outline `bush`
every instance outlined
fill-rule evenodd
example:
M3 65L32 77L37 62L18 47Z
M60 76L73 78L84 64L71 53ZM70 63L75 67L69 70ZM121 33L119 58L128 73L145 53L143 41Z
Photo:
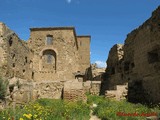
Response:
M6 95L7 90L8 82L7 80L2 79L2 77L0 77L0 99L4 100Z

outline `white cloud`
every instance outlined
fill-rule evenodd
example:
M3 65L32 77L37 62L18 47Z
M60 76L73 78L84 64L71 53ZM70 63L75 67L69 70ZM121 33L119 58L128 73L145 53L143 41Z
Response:
M72 1L73 0L66 0L66 2L70 4Z
M95 63L96 63L98 67L103 68L107 67L106 66L106 62L102 61L95 61Z

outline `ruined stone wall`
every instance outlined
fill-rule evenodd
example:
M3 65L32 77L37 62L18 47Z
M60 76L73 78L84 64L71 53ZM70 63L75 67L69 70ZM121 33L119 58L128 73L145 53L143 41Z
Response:
M57 81L39 81L41 82L26 81L25 79L15 78L13 80L13 78L9 80L11 82L8 84L13 85L12 91L8 92L6 99L6 104L24 104L29 102L32 101L42 98L59 99L63 98L62 97L62 93L63 87L64 87L63 82ZM19 84L17 84L17 81L19 81Z
M79 47L78 46L79 59L80 71L83 73L85 73L87 68L91 67L90 66L90 41L91 37L89 36L77 36L78 45Z
M72 101L76 101L81 100L86 101L87 99L86 93L89 93L93 95L99 95L100 93L101 81L92 81L80 82L73 80L75 81L68 81L64 83L63 95L63 99Z
M107 62L107 68L106 72L107 76L107 80L104 82L108 82L104 84L109 84L105 87L107 87L107 89L115 89L117 84L121 84L125 83L124 79L123 78L123 66L122 68L124 53L124 46L120 44L115 44L117 45L114 45L111 49L109 53L109 56Z
M124 50L124 56L123 65L123 69L124 79L128 80L126 81L130 80L130 77L131 75L136 76L134 75L135 73L133 72L135 68L134 55L135 42L135 38L137 33L137 31L135 30L133 31L129 34L128 33L127 37L125 41Z
M123 58L119 61L118 62L115 56L117 56L116 48L114 48L115 46L111 49L107 63L108 65L106 72L107 73L108 83L106 82L108 85L112 85L113 83L118 85L120 83L116 81L120 81L120 80L128 82L128 100L132 102L151 103L159 103L160 101L160 93L157 91L160 91L160 7L158 7L152 14L151 18L150 18L142 25L127 35L124 46L124 54ZM120 68L118 73L117 68L119 65L120 62Z
M131 55L126 57L124 60L127 61L126 59L130 59L132 61L128 61L130 62L132 67L128 69L129 73L129 100L134 102L139 101L150 102L158 103L160 99L160 93L157 91L160 91L160 79L159 81L160 75L160 6L157 10L152 13L152 17L146 21L146 22L133 32L131 32L127 39L128 39L129 42L133 42L135 46L131 45L129 46L133 46L133 49L129 50L129 49L125 51L126 55L131 53L128 53L134 51L131 58ZM134 63L133 65L131 64Z
M35 72L34 77L35 80L45 80L43 79L50 80L67 80L74 79L74 75L73 73L77 72L79 70L78 57L78 47L75 35L75 32L73 28L53 28L49 29L49 28L36 29L32 28L31 31L30 39L29 39L28 43L30 47L34 52L35 54L33 60L33 68ZM45 62L43 59L44 52L47 50L50 50L54 52L54 62L50 64L46 64L46 60ZM48 45L46 43L46 39L47 35L48 35L52 36L53 42L52 44Z
M11 30L10 32L9 29L5 26L6 25L0 22L0 54L1 52L0 57L0 62L1 74L5 74L4 75L6 74L7 66L7 56L6 51L7 53L7 49L6 46L7 48L5 41L4 40L4 36L6 36L8 34L12 34Z
M7 28L2 22L0 25L0 33L1 45L0 50L2 54L0 55L0 59L1 69L2 67L7 71L2 73L4 73L11 77L18 77L27 79L31 80L58 80L62 81L75 79L75 73L78 71L85 73L86 71L90 66L90 37L88 36L81 36L77 37L75 31L76 30L72 27L66 27L44 28L31 28L31 34L29 39L27 42L25 41L20 40L16 34L12 31ZM77 39L80 38L80 43L79 45ZM81 58L81 60L78 59Z
M2 53L1 56L1 65L5 66L5 76L12 77L16 77L30 79L32 78L32 68L30 66L32 55L32 54L26 44L25 41L20 40L17 35L3 24L1 24L1 45L0 49Z

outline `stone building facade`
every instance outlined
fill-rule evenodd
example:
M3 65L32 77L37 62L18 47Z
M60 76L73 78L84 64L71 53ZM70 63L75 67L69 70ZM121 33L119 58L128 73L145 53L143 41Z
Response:
M121 50L117 50L117 45L114 46L111 50L109 54L109 57L107 61L108 65L106 71L106 77L107 75L106 83L108 82L113 86L115 86L119 84L124 84L128 81L128 97L127 95L128 100L132 102L151 103L159 103L160 101L160 47L160 7L158 7L152 14L152 16L140 26L127 35L123 48L121 51L124 54L119 56L116 54L120 52L120 51ZM104 88L110 89L107 85Z
M11 77L16 77L28 80L39 81L49 80L58 81L64 81L71 80L75 79L75 75L77 72L84 73L90 66L90 42L91 36L77 36L74 27L64 27L34 28L30 28L30 37L28 41L23 41L12 31L3 23L0 23L0 52L4 54L0 54L0 64L3 69L4 67L3 73L5 73L4 77L5 76Z

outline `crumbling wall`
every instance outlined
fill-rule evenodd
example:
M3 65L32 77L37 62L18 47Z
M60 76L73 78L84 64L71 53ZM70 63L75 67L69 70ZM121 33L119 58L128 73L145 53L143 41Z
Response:
M65 100L73 101L77 101L81 100L86 101L87 99L86 94L85 96L85 92L83 88L82 82L74 81L69 81L64 83L63 98Z
M68 81L64 83L63 98L64 99L72 101L76 101L81 100L86 101L87 99L86 93L89 93L93 95L99 95L100 93L101 82L99 81L92 81L80 82L73 80L75 81Z
M125 85L116 85L116 90L106 90L105 92L105 96L106 98L110 98L118 100L126 99L127 94L127 90L128 86L127 84Z
M32 101L42 98L59 99L63 98L62 97L63 89L64 85L63 82L57 81L43 81L37 82L27 81L24 79L17 78L13 78L9 80L9 90L7 94L8 96L6 98L6 104L24 104L29 102ZM17 83L18 81L18 85Z
M144 103L159 103L160 101L160 89L160 35L160 7L158 7L152 14L151 18L144 22L144 24L139 27L128 34L123 48L124 53L120 58L122 59L116 59L118 58L118 54L117 50L118 46L116 45L111 48L107 62L106 77L107 78L102 84L102 90L104 93L104 88L108 89L112 86L120 84L124 82L128 82L128 100L135 103L139 102Z
M137 29L135 31L134 38L130 35L127 39L133 42L134 40L134 45L133 52L134 50L133 57L134 62L133 69L128 70L133 72L130 72L129 81L129 90L128 95L129 101L138 102L158 103L160 99L160 93L157 91L160 91L160 79L159 81L160 75L160 7L158 7L152 14L151 18L149 19L142 25ZM129 53L131 51L127 50L129 51L125 51L125 53ZM132 63L132 62L133 61L129 62Z
M91 64L91 68L93 81L102 81L103 80L103 76L105 72L105 68L99 68L96 63L95 64Z
M1 32L1 39L0 50L2 53L0 57L1 58L0 62L1 61L0 65L4 67L3 68L5 67L5 72L4 76L12 77L16 77L30 79L32 78L32 69L30 64L32 60L32 54L28 47L27 46L26 42L19 39L19 37L4 24L2 23L0 24Z
M117 62L117 55L116 48L115 46L112 48L109 54L109 57L107 61L107 68L106 72L107 76L109 83L108 82L109 85L120 84L121 79L124 83L124 81L128 82L128 100L135 103L139 102L144 103L159 103L160 101L160 93L157 91L160 91L160 38L160 7L158 7L152 14L151 18L150 18L142 25L128 34L123 48L124 52L124 55L123 55L121 60ZM117 69L117 68L121 68L122 69Z
M5 41L8 41L4 39L6 39L15 33L9 29L4 23L0 22L0 54L1 52L0 57L0 64L1 72L2 76L5 76L7 73L7 60L8 52L7 54L8 50L7 52L8 48L7 50L8 45L7 47L7 42Z
M121 44L118 44L114 45L111 49L109 53L109 56L107 60L107 71L106 69L107 79L103 82L108 82L104 84L108 84L107 86L108 88L106 89L116 89L115 86L119 84L124 84L126 82L124 78L123 80L124 75L123 77L123 67L124 51L124 46Z

